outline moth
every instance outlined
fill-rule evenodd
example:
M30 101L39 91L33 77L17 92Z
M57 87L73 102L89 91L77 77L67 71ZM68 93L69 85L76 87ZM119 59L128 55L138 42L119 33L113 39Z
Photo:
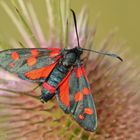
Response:
M118 58L122 61L120 57L114 54L99 52L92 50L85 49L80 47L78 34L77 29L76 16L73 10L72 10L77 39L78 45L72 49L50 48L25 48L13 49L5 50L0 52L0 66L6 70L12 73L16 73L21 79L39 83L42 87L40 99L42 102L46 102L56 96L59 105L62 110L67 114L71 114L76 122L87 131L95 131L97 126L97 116L95 106L91 92L88 80L82 61L80 57L84 51L90 51L101 54L107 55Z

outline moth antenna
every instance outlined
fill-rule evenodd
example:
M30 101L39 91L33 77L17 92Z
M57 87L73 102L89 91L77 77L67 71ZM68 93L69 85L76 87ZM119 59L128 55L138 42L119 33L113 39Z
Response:
M75 28L77 39L78 47L80 47L79 39L77 27L77 24L75 12L71 9L70 9L73 15L73 17Z
M123 61L123 59L117 55L115 54L103 52L100 52L96 51L83 48L82 49L82 50L89 51L100 54L105 55L112 57L117 58L121 61ZM78 47L80 47L79 39L77 27L77 24L75 12L71 9L70 9L73 15L74 22L75 28L77 39Z
M106 52L101 52L93 50L82 48L82 50L89 51L103 55L105 55L119 59L121 61L123 61L123 59L119 56L115 54Z

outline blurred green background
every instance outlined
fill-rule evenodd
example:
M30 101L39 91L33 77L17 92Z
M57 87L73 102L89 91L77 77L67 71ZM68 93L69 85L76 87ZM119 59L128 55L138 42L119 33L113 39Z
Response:
M96 16L100 14L97 31L95 43L98 44L107 34L107 33L113 29L117 28L118 30L116 37L118 41L125 41L127 42L127 46L131 49L131 55L132 55L136 56L140 54L140 38L139 40L140 32L140 0L90 0L71 0L71 8L75 10L77 12L79 12L82 7L86 5L88 6L90 22L91 27L94 21ZM8 41L7 40L7 38L13 37L14 38L20 39L19 33L18 32L16 28L6 13L0 5L0 40ZM44 17L46 13L45 11L44 0L31 0L34 4L35 8L37 11L39 15L41 22L42 26L46 27L46 32L47 30L47 26L45 25L45 21L43 24ZM9 4L10 0L3 0L8 2Z

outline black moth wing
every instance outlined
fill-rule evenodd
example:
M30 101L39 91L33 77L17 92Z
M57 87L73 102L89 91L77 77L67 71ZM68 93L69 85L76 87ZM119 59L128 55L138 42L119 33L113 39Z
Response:
M34 70L39 70L40 68L40 72L44 72L43 71L43 69L41 70L41 68L48 66L49 66L55 63L61 55L61 49L59 48L22 48L20 49L13 49L5 50L0 52L0 66L10 72L15 73L22 79L25 80L30 80L34 82L42 82L47 78L45 77L39 77L35 79L31 79L25 76L25 73L30 72ZM36 72L37 74L37 71Z
M87 77L83 66L79 64L80 65L76 66L65 80L60 86L58 91L59 91L56 95L59 105L64 112L72 114L73 118L86 130L91 131L95 131L97 126L97 118L96 111L93 99Z

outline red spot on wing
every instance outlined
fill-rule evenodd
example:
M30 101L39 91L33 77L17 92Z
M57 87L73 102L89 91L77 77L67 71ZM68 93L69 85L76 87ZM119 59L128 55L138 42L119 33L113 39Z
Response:
M50 56L51 58L56 56L60 54L60 49L54 49L54 50L50 52Z
M59 85L60 87L60 93L59 94L60 98L59 96L61 102L63 102L61 103L68 107L70 107L70 102L69 89L69 80L70 76L69 78L70 74L70 71L67 75Z
M42 86L46 89L52 93L55 93L56 89L52 86L45 82L44 82Z
M89 115L93 114L93 110L90 108L84 108L84 113Z
M46 50L55 51L56 50L60 51L62 49L60 48L46 48Z
M88 83L88 78L84 67L82 65L81 68L83 74L87 81Z
M78 67L76 73L76 77L79 78L83 75L81 68L82 67Z
M12 52L11 56L13 60L18 60L19 58L19 54L16 52Z
M37 49L31 49L31 55L35 57L37 57L39 53Z
M36 64L37 63L37 59L34 57L29 57L27 60L27 62L28 66L32 66Z
M15 64L11 62L10 64L9 62L9 67L12 68L16 65Z
M82 91L83 94L85 95L89 95L90 93L90 92L89 88L85 87L84 87Z
M80 120L83 120L84 118L84 116L80 114L79 117Z
M81 92L77 92L74 97L74 101L77 102L83 100L83 94Z
M28 79L34 80L42 78L44 78L48 77L50 73L58 62L56 62L52 64L48 66L47 66L37 69L30 71L25 73L25 77L30 78Z

